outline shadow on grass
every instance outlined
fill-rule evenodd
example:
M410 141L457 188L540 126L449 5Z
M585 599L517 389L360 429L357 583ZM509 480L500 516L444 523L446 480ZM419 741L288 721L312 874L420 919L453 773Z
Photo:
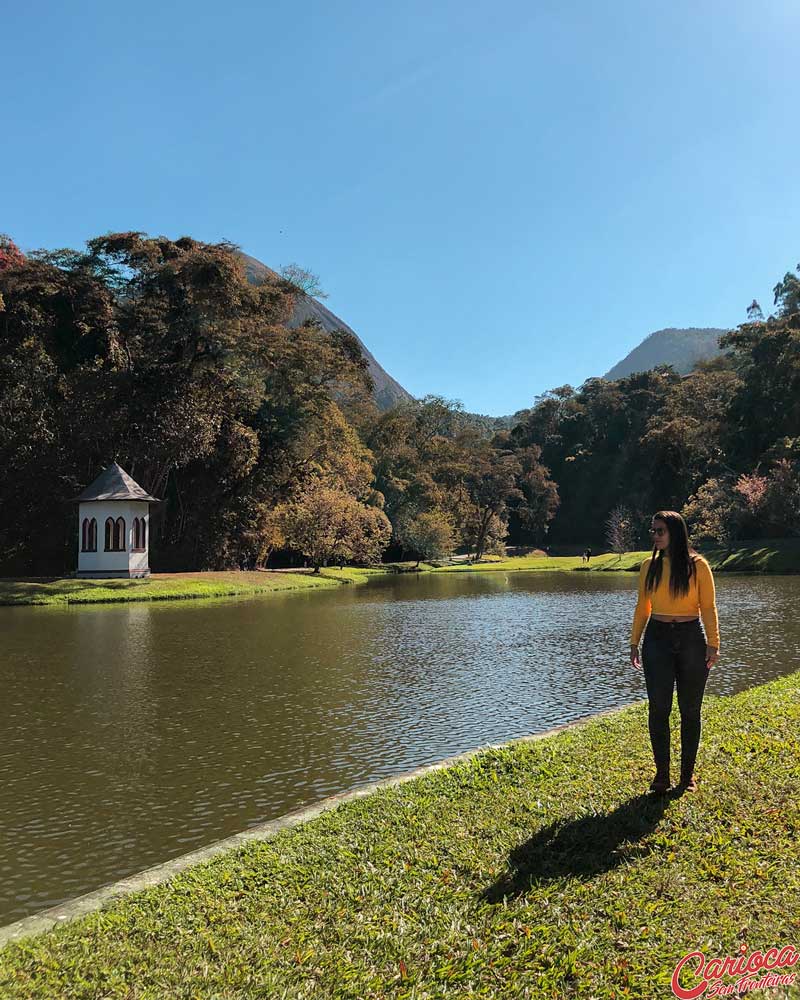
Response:
M664 795L642 794L629 800L610 813L588 815L566 822L558 821L545 826L532 837L509 852L508 871L479 893L479 899L489 903L501 903L504 897L511 898L524 894L534 885L575 876L587 879L649 854L652 849L641 842L656 830L666 810L668 802L682 793L674 789Z

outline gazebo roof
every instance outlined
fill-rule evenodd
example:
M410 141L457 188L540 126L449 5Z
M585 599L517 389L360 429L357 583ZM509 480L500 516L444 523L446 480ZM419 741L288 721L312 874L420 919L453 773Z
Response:
M73 498L74 502L82 502L106 500L131 500L155 502L161 502L156 498L150 495L129 476L115 461L109 466L77 497Z

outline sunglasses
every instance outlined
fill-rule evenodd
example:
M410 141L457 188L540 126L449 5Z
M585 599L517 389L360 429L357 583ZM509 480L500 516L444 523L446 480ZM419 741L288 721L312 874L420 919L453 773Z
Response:
M655 534L660 536L666 534L667 529L663 528L648 528L648 533Z

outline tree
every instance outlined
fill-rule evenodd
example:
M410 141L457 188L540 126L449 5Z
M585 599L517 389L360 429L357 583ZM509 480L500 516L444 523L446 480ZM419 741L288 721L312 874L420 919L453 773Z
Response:
M780 458L766 477L766 486L760 509L765 530L774 536L793 536L800 535L800 466L797 461L792 461L787 458Z
M733 490L742 497L747 510L751 515L754 521L762 515L768 490L768 478L753 472L752 474L741 474L733 485Z
M382 510L362 504L350 495L340 490L320 485L308 489L295 500L284 505L277 513L280 530L286 545L308 557L316 573L330 561L344 562L352 560L363 563L377 562L388 543L391 533L391 525Z
M557 485L550 475L550 470L540 462L542 449L537 445L533 444L528 447L517 450L515 454L520 463L520 471L517 478L517 483L522 495L509 501L509 509L512 520L516 520L521 530L532 538L535 544L543 542L551 522L555 516L561 501Z
M726 422L731 399L739 387L741 381L736 372L699 370L673 384L656 411L649 416L639 442L638 463L651 471L652 495L656 507L677 507L709 477L726 472L726 458L720 445L720 437Z
M787 271L782 280L777 283L774 289L774 304L778 306L778 315L785 318L800 313L800 277ZM796 269L800 275L800 263Z
M0 271L9 267L21 265L25 261L25 257L11 238L6 234L0 233Z
M353 508L353 527L343 557L361 565L373 565L379 563L382 555L390 541L392 529L391 523L380 508L366 504L361 504Z
M468 519L470 503L464 483L473 462L473 452L490 447L478 431L463 418L463 404L436 396L427 396L421 400L402 403L376 418L367 435L367 443L375 458L375 487L385 497L385 509L394 527L394 542L401 548L405 546L403 527L422 512L437 509L445 512L452 522L459 540L464 538L463 527Z
M517 477L521 472L520 462L513 453L499 453L492 451L485 451L472 457L473 465L465 477L465 485L468 496L473 508L472 519L474 535L475 561L479 561L484 552L488 534L494 518L501 517L505 513L509 499L523 497L522 491L516 485Z
M403 545L414 551L417 556L417 568L422 559L430 560L443 558L451 555L455 547L454 526L451 518L447 512L438 508L418 514L400 526L398 533Z
M762 322L764 319L764 315L759 303L754 299L751 304L747 309L747 316L748 322Z
M683 379L669 366L660 366L619 380L587 379L577 393L569 386L560 387L539 400L521 423L511 431L511 440L517 449L536 445L542 450L538 460L548 471L547 476L555 483L560 501L547 532L553 540L586 538L586 526L596 524L603 529L597 513L604 517L619 502L646 509L661 503L661 494L657 493L651 464L642 458L642 439L651 420L656 419L665 401Z
M760 322L744 324L720 337L720 346L730 347L738 380L729 401L719 442L731 466L741 469L750 468L763 460L776 441L786 436L796 435L800 422L800 313L794 313Z
M747 502L740 492L735 489L735 482L729 477L710 478L689 498L681 511L693 538L701 539L706 538L716 541L729 548L734 540L740 537L741 528L747 519L748 513Z
M71 512L61 503L91 481L104 466L115 459L150 492L164 499L153 515L153 557L158 569L231 568L269 554L277 536L267 514L320 478L360 497L372 489L372 458L343 412L357 412L368 393L369 372L352 335L329 335L314 323L288 329L293 302L291 285L275 276L258 286L250 285L234 246L124 232L90 239L85 250L34 251L13 266L0 268L0 424L0 456L5 474L0 482L0 507L18 507L18 516L0 527L0 556L5 572L61 572L74 564Z
M298 291L306 296L318 298L327 298L328 296L321 287L319 276L295 263L291 263L280 267L280 275Z
M484 554L505 556L506 552L506 547L505 543L508 533L508 523L506 518L497 514L493 514L486 529L483 552Z
M612 509L606 522L606 539L612 551L622 554L632 550L634 546L633 514L629 508L622 504L618 504Z

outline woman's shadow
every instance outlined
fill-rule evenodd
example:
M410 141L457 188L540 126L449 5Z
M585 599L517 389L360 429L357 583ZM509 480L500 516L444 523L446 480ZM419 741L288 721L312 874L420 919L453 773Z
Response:
M508 861L508 871L479 893L479 898L490 903L502 902L504 896L510 898L524 893L534 884L570 876L587 879L624 863L651 853L652 848L641 843L658 825L666 810L668 802L679 793L674 791L664 794L643 794L628 800L610 813L584 816L570 821L557 821L544 827L528 840L511 850Z

